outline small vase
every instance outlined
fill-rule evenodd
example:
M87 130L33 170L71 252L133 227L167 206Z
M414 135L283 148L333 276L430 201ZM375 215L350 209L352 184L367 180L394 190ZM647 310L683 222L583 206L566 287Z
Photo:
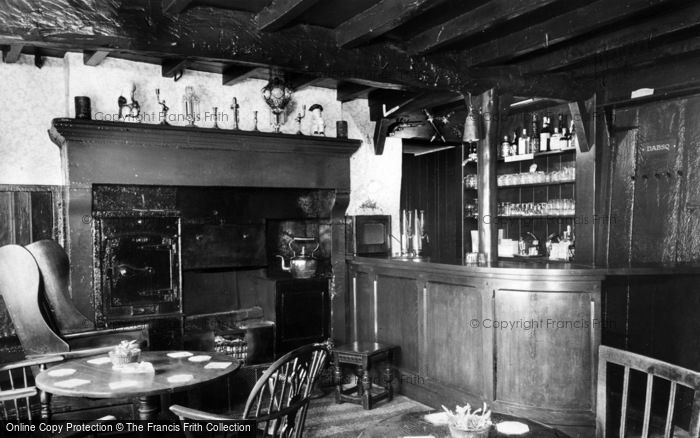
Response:
M458 429L450 424L449 427L450 433L452 438L488 438L489 434L490 426L483 429L475 430L464 430Z

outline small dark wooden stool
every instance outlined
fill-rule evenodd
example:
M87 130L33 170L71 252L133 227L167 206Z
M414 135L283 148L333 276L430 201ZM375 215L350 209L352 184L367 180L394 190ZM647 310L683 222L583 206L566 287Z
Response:
M390 402L393 397L393 391L391 383L393 379L393 353L397 346L368 342L355 342L336 347L332 350L335 369L336 391L336 403L349 402L361 404L365 410L372 409L373 404L386 398ZM384 380L383 390L376 394L372 394L372 384L369 372L373 363L386 362L383 374ZM358 382L356 386L343 390L342 385L343 381L342 368L343 364L355 365Z

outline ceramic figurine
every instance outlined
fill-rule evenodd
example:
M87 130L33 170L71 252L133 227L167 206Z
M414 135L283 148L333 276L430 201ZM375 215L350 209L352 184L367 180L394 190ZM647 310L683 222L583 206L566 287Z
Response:
M325 123L323 119L323 107L318 104L313 104L309 109L312 115L311 130L312 135L325 136Z

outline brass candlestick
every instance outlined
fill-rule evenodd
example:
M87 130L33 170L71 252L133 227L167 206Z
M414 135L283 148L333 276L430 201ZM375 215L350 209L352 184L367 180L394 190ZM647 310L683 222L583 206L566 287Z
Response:
M236 130L240 128L238 127L239 121L239 105L238 105L236 97L233 97L231 106L230 107L233 111L233 127L232 129Z

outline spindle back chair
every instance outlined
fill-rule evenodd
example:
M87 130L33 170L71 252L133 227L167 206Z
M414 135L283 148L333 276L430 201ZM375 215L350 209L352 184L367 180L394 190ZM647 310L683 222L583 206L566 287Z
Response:
M258 436L269 438L301 438L312 390L327 360L329 353L327 344L311 344L289 352L271 365L257 381L248 398L241 419L252 419L256 421ZM221 421L237 419L230 416L213 414L173 404L169 409L182 420L192 420Z
M44 369L47 363L60 362L63 358L55 356L42 360L36 359L19 361L0 365L0 419L7 421L18 421L31 423L39 418L36 411L40 405L39 396L40 392L34 385L32 367Z
M670 381L670 389L663 438L670 438L674 430L674 415L678 386L686 387L694 391L688 432L690 437L700 437L700 373L662 361L626 351L606 346L600 346L599 353L596 418L596 438L605 438L607 433L608 369L609 362L624 367L619 433L619 437L630 436L627 427L627 419L629 411L630 371L637 370L646 374L646 389L641 438L648 438L650 434L652 407L652 399L655 377Z

